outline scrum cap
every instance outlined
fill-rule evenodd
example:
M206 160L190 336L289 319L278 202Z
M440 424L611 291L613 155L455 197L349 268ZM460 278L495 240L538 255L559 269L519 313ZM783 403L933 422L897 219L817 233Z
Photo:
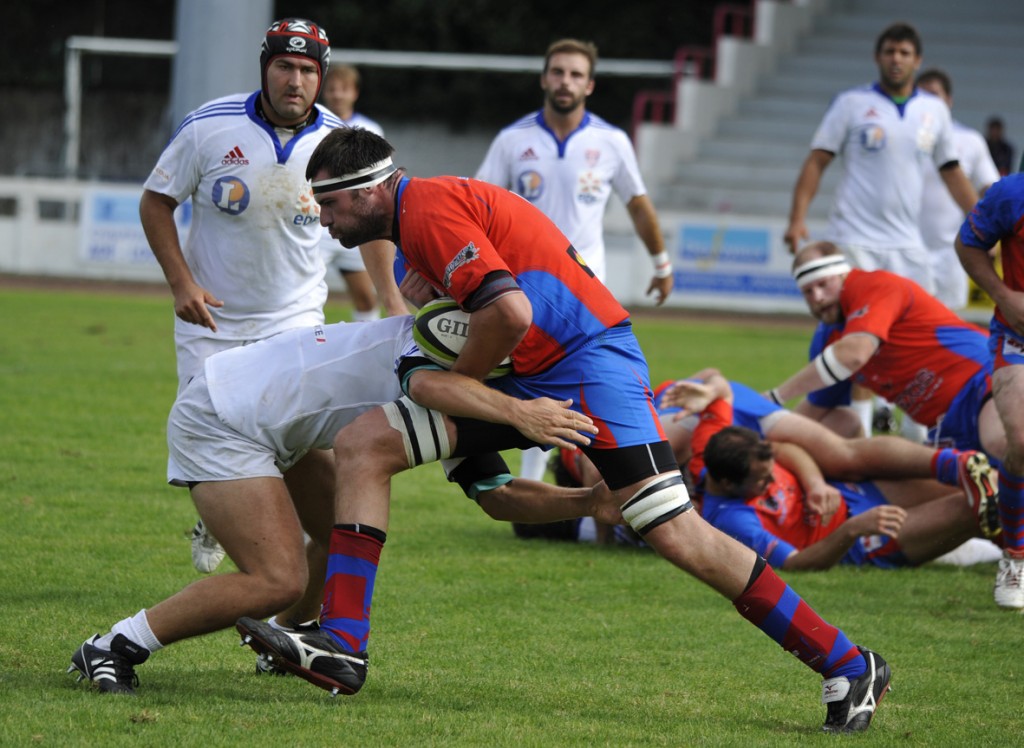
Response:
M320 87L329 65L330 50L329 41L325 31L317 24L303 18L287 18L273 22L267 31L261 46L260 62L261 68L261 83L263 94L267 95L266 71L270 63L274 58L285 55L311 58L317 65L319 74L315 100L319 95Z

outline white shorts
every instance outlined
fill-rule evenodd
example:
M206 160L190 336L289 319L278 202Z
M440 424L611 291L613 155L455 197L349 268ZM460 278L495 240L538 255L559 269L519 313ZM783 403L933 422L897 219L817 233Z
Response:
M291 466L279 464L274 449L244 436L221 421L216 413L208 391L205 375L201 374L191 381L178 396L168 418L167 437L169 455L167 479L173 485L184 486L190 482L221 481L260 477L283 477L281 472ZM295 455L292 464L301 456Z
M915 247L868 247L863 245L845 244L836 244L853 266L865 271L884 270L916 282L930 294L934 295L935 287L932 275L931 262L928 252L923 246Z
M204 366L206 359L217 353L251 343L256 341L250 340L243 341L222 339L211 337L196 337L183 340L179 338L176 342L177 369L179 382L178 387L179 396L191 380L204 373Z
M348 248L343 246L339 243L335 243L335 246L330 250L325 252L324 257L325 265L343 273L354 272L365 272L366 270L362 256L358 248Z
M957 311L967 307L969 296L969 286L967 274L960 263L955 247L951 245L947 247L930 249L929 254L931 262L932 278L935 286L934 296L952 310Z

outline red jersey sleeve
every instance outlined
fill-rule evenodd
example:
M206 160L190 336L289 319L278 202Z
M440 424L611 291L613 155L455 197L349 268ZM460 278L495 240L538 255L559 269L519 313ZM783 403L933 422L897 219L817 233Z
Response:
M883 271L865 272L854 268L845 280L841 294L840 301L845 319L843 336L855 333L869 333L884 341L888 341L892 325L904 316L911 299L906 285L899 282L897 278L890 273Z

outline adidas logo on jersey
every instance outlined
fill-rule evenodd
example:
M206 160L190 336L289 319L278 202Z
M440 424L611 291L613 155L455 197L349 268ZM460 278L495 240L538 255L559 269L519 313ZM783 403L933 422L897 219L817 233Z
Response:
M222 165L248 165L249 161L238 146L235 146L232 150L225 155L222 160Z
M521 153L519 157L519 161L523 161L538 160L538 157L532 148L533 147L528 147L525 151Z

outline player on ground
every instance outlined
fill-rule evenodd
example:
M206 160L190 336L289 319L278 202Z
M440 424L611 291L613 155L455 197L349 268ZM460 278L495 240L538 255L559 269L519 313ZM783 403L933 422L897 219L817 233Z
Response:
M864 731L890 682L889 666L876 654L853 644L842 631L824 621L755 553L707 524L693 510L673 455L654 412L646 363L631 329L629 317L557 228L537 209L507 191L481 181L450 177L411 180L396 169L388 141L362 130L338 130L315 151L308 167L325 226L345 243L391 237L418 280L455 299L470 315L468 338L452 370L480 380L511 354L515 373L491 382L512 396L570 398L600 429L587 451L621 505L624 519L667 560L708 584L732 602L740 614L823 677L823 702L828 705L826 731ZM378 558L386 537L392 475L409 467L399 423L378 407L351 423L334 444L340 472L348 477L339 487L324 601L318 633L298 635L277 631L256 620L240 618L237 628L255 649L270 652L289 670L332 692L355 693L365 683L370 611ZM425 406L458 415L440 371L433 382L409 383L409 397Z
M543 109L526 115L497 134L476 174L477 178L515 191L544 212L571 242L600 281L606 281L606 257L602 222L612 192L624 202L636 232L651 256L655 268L646 294L654 293L657 305L663 304L673 286L672 268L654 207L642 179L633 146L627 134L586 109L586 99L594 92L597 49L593 43L564 38L549 45L539 83L544 94ZM537 480L543 479L547 453L537 449L523 452L521 476Z
M993 399L1005 432L1005 456L999 474L1000 510L1006 556L1000 563L994 591L996 604L1006 608L1024 610L1024 410L1021 406L1024 396L1024 251L1024 176L1018 174L1005 177L995 183L968 216L956 240L956 250L965 270L994 301L996 308L990 323L989 349L994 359ZM998 241L1001 246L1003 278L996 273L990 253Z
M712 375L702 384L680 382L676 398L702 417L693 436L693 457L689 463L690 475L702 498L702 515L712 524L762 554L774 567L788 569L825 569L840 563L894 568L917 565L932 560L986 531L998 530L998 522L989 527L990 508L994 516L995 496L953 492L936 481L832 481L805 451L791 444L770 444L751 429L734 425L731 388L722 375Z
M983 453L946 448L934 450L899 437L883 436L845 440L820 423L779 406L743 384L725 380L716 369L706 369L685 379L664 382L655 389L655 403L667 436L682 470L688 470L692 452L693 433L700 422L699 415L720 393L711 390L710 383L719 383L719 389L726 388L731 399L732 424L748 428L780 449L787 443L801 448L828 479L851 482L886 479L924 488L937 496L952 493L938 485L955 486L984 519L985 537L999 536L996 476ZM596 527L592 518L548 525L513 524L520 537L563 537L566 531L593 527L594 538L623 539L631 545L634 539L615 528ZM586 486L600 482L600 475L579 448L560 450L556 473L563 478L557 485ZM942 561L963 565L995 560L1002 552L990 541L973 538Z
M168 420L171 483L188 487L201 518L223 543L238 570L202 578L164 600L114 624L108 633L91 637L74 652L68 672L76 672L104 693L134 693L136 667L154 652L177 641L223 629L245 615L261 617L282 611L266 625L297 628L294 623L316 618L323 575L312 576L303 553L303 528L320 543L326 543L332 523L332 499L295 504L282 476L311 449L327 449L343 427L371 407L388 403L388 412L401 413L417 426L405 432L421 461L475 454L484 434L503 446L539 443L569 444L586 442L594 428L587 419L551 400L518 401L460 376L457 391L473 397L464 411L501 419L488 424L441 416L403 399L393 367L402 357L412 379L436 376L412 345L408 315L357 325L343 323L292 329L262 341L209 356L202 371L179 394ZM452 475L494 518L547 521L596 512L612 523L620 516L606 489L572 491L522 480L514 481L496 454L477 466L472 459L450 467ZM521 429L522 437L497 422Z

